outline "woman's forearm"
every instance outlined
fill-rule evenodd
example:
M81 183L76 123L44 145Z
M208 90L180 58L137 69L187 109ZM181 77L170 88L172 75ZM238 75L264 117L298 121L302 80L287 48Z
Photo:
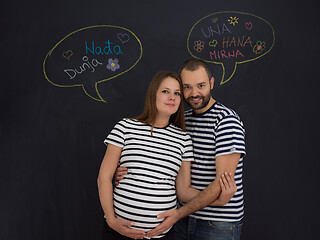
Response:
M109 144L106 151L104 158L101 165L97 182L99 194L100 202L109 226L111 227L112 222L115 218L115 214L113 204L113 187L112 182L114 173L120 158L122 148Z
M111 223L115 218L115 216L113 204L113 190L112 181L108 180L102 179L99 177L97 183L98 181L98 186L100 202L105 215L105 217L109 225L111 224Z

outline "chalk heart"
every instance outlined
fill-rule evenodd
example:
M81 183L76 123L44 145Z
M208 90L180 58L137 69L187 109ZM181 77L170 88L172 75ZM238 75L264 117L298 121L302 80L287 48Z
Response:
M117 36L117 37L122 43L123 44L129 41L130 39L129 35L127 34L118 33Z
M247 22L245 23L246 29L250 31L251 30L253 26L251 22Z
M63 52L63 57L67 59L68 61L70 58L73 54L73 52L71 50L67 50L69 51Z
M217 40L214 39L213 41L209 42L209 46L214 47L216 47L217 43L218 43Z

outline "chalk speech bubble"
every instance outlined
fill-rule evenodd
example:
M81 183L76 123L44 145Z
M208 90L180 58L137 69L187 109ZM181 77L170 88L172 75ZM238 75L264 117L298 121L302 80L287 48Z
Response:
M60 87L72 87L81 86L86 94L94 100L106 102L101 96L98 90L98 84L105 81L115 78L125 73L134 67L142 57L142 44L136 35L131 31L123 27L108 25L96 25L82 28L71 33L58 42L48 53L45 58L43 64L43 71L46 78L51 84Z
M255 60L265 55L273 48L275 41L275 35L274 30L271 24L262 18L252 14L232 11L214 13L200 19L192 28L189 33L187 41L188 52L195 58L201 59L209 63L221 64L223 69L223 75L220 84L223 84L230 80L236 71L237 65L243 63Z

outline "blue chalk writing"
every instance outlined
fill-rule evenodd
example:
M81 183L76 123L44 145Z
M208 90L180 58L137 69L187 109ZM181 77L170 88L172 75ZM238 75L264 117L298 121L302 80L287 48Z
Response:
M93 41L92 41L90 46L89 47L87 41L85 41L85 54L86 54L90 53L94 55L101 55L106 54L104 55L115 54L117 55L122 54L123 56L123 53L120 46L119 45L115 45L109 40L105 42L102 42L107 45L103 46L95 46L95 42Z

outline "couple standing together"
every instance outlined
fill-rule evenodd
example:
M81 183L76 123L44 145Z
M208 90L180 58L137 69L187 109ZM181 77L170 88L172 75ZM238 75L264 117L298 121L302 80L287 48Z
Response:
M182 65L180 76L176 73L163 71L156 74L150 83L147 91L144 112L136 118L124 118L118 122L104 141L107 146L106 152L100 168L98 179L98 185L100 200L106 219L104 231L104 239L185 239L200 240L213 239L240 239L241 229L244 212L242 177L243 159L245 152L244 128L239 116L234 112L212 98L211 93L214 84L214 80L205 62L198 59L189 59ZM120 182L113 188L112 180L116 170ZM191 109L184 112L183 97ZM120 166L117 170L118 162Z

